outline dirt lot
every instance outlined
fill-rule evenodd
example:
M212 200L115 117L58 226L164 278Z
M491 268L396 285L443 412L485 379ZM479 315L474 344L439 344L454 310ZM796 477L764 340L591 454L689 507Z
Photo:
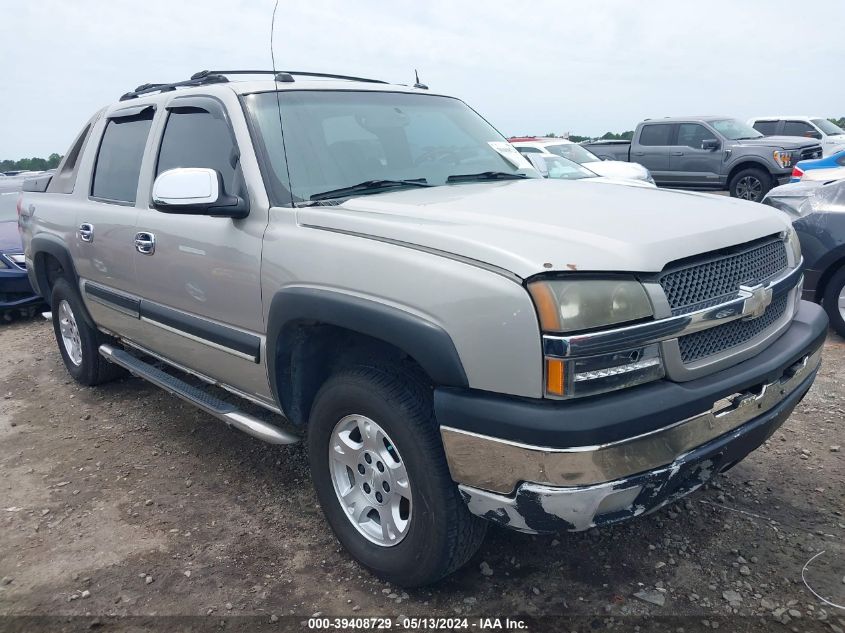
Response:
M779 619L776 630L820 630L843 633L845 609L830 606L813 596L802 580L802 567L817 554L804 575L814 590L835 604L845 605L845 341L830 333L819 379L797 411L766 445L707 489L655 514L618 527L552 537L530 537L491 527L485 545L467 567L434 587L407 592L374 579L339 548L316 505L302 447L274 448L235 431L136 378L93 389L78 387L64 371L48 322L39 319L0 326L0 465L0 614L94 615L109 621L108 615L192 615L215 621L239 614L262 616L254 622L303 621L311 616L515 616L576 615L597 631L633 622L674 622L671 631L720 626L722 630L756 630ZM0 627L24 629L20 620L0 616ZM536 620L532 628L552 628L549 620ZM665 621L662 616L694 616Z

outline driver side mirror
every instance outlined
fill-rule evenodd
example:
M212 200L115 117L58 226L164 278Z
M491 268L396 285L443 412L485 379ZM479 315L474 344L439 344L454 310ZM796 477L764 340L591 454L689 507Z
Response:
M716 150L720 148L720 142L716 139L706 139L701 141L701 150Z
M155 179L152 196L153 207L159 211L166 213L213 216L218 217L245 218L249 212L248 203L242 198L226 193L222 177L217 170L206 168L175 168L162 173Z

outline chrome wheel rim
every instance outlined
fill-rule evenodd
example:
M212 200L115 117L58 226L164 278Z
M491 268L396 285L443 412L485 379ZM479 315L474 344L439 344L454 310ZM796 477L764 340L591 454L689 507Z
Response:
M63 344L68 357L75 366L80 366L82 362L82 349L79 329L76 322L75 317L69 304L66 300L61 300L59 307L59 324L60 332Z
M838 296L838 306L839 312L843 320L845 320L845 286L843 286Z
M738 181L736 189L737 198L739 198L754 201L759 201L762 196L762 191L763 187L762 183L759 179L752 176L745 176Z
M354 414L342 418L336 425L331 435L329 446L329 466L335 493L346 516L356 530L371 542L384 547L395 546L406 537L410 526L412 506L411 488L405 464L391 439L380 425L366 416Z

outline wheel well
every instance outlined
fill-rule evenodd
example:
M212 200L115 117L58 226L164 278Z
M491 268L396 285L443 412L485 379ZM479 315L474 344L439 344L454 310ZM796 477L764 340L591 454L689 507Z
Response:
M752 161L745 161L734 166L729 173L727 180L727 185L729 185L737 173L746 169L753 168L768 173L770 177L774 178L767 167L759 163Z
M825 294L827 285L832 277L842 268L845 267L845 255L828 266L820 277L815 289L814 298L815 302L821 302Z
M295 322L286 324L277 340L276 349L267 351L276 355L275 374L271 379L275 381L280 404L287 417L297 426L304 426L307 422L314 398L322 384L332 375L345 368L363 364L392 364L401 365L416 374L425 384L433 386L434 382L417 361L397 347L376 338L342 327L314 322Z
M35 269L39 288L45 300L49 303L51 302L52 289L59 278L66 276L65 271L59 259L49 253L44 252L36 253L35 260Z

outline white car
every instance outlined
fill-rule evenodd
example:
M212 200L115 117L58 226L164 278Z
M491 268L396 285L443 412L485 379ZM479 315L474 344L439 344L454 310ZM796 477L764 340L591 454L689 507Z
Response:
M615 178L600 176L591 170L571 160L553 154L529 153L525 155L531 164L544 178L568 180L581 180L592 183L615 184L628 186L653 188L657 186L652 182L642 180Z
M794 136L819 139L823 150L823 156L827 156L845 148L845 131L824 117L818 116L792 115L778 115L780 116L757 117L748 120L748 124L766 136Z
M565 139L555 138L523 137L516 137L509 139L522 155L527 157L531 154L557 155L577 163L589 169L600 176L619 179L644 181L654 185L654 180L647 168L637 163L608 160L603 160L582 146Z

